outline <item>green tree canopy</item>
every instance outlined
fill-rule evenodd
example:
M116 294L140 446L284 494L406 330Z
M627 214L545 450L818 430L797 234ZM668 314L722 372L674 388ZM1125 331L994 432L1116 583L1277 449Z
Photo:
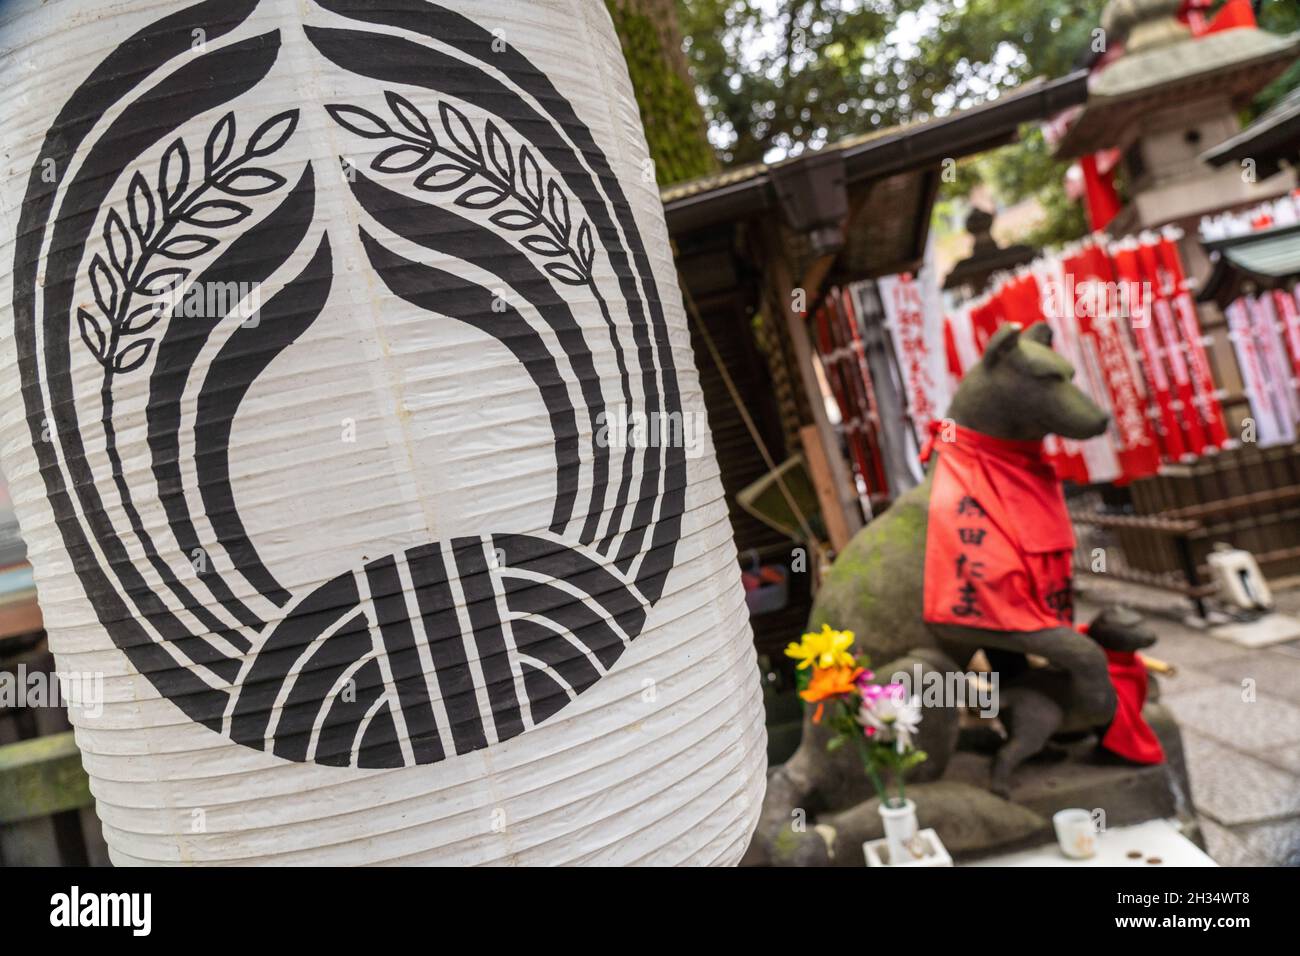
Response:
M1037 76L1059 77L1086 63L1098 39L1097 30L1105 0L677 0L686 48L720 159L727 165L777 158L853 134L907 122L974 105ZM1045 244L1077 237L1087 229L1082 208L1064 195L1065 165L1052 157L1039 131L1031 126L1019 143L961 164L958 182L947 185L947 196L963 195L975 180L982 180L1007 204L1034 196L1047 212L1047 223L1025 240ZM1260 25L1280 33L1300 29L1300 5L1294 0L1262 0ZM1264 93L1256 107L1260 110L1300 82L1300 65Z
M1280 34L1300 33L1300 3L1295 0L1263 0L1258 9L1258 18L1261 28ZM1257 115L1267 109L1300 84L1300 62L1296 62L1280 77L1263 90L1253 105L1252 114Z
M743 163L792 152L866 130L894 125L977 103L1038 75L1057 76L1068 72L1086 53L1105 0L714 0L677 0L688 53L720 154L726 163Z

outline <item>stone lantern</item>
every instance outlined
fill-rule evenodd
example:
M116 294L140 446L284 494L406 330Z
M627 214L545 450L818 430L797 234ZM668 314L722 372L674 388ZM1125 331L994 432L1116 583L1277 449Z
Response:
M1241 131L1237 113L1267 84L1289 66L1300 52L1300 36L1279 36L1249 26L1196 36L1177 17L1181 0L1112 0L1101 15L1106 44L1123 44L1122 50L1092 74L1087 101L1057 145L1057 155L1070 159L1113 147L1120 148L1130 201L1108 229L1118 236L1173 223L1194 235L1196 222L1204 215L1273 198L1295 187L1295 174L1287 170L1262 180L1251 163L1212 168L1200 156ZM1186 248L1190 266L1200 274L1208 264L1198 250Z
M976 206L966 218L965 226L973 241L971 255L957 263L945 279L943 288L962 301L973 299L983 292L991 277L998 272L1013 270L1018 266L1027 264L1035 258L1038 250L1022 243L1002 247L991 234L995 218L994 214Z

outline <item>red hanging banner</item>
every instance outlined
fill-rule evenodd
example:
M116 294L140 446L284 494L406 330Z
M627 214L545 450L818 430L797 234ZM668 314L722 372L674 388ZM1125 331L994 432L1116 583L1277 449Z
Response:
M1207 446L1182 338L1176 326L1173 307L1168 297L1171 291L1169 279L1163 272L1157 254L1156 243L1142 240L1136 250L1143 278L1142 293L1148 298L1147 318L1155 323L1152 331L1159 344L1160 354L1171 372L1174 398L1173 402L1185 450L1192 455L1200 455Z
M1159 468L1159 449L1147 412L1142 382L1130 358L1128 344L1109 308L1104 288L1111 280L1110 262L1102 250L1094 244L1088 244L1065 259L1063 264L1067 285L1074 290L1080 349L1104 381L1113 415L1116 453L1121 471L1119 482L1127 482L1154 474Z
M1165 289L1175 316L1180 338L1186 353L1194 391L1194 407L1210 446L1222 448L1231 444L1208 357L1195 306L1182 264L1177 245L1169 235L1163 235L1155 246L1161 288Z
M887 496L888 492L879 442L879 418L876 410L864 351L858 335L848 296L834 289L814 314L817 348L828 383L840 412L841 424L854 469L866 488L868 496L873 502Z
M1142 360L1142 369L1150 386L1158 411L1158 427L1157 436L1164 456L1175 461L1182 460L1186 452L1170 377L1161 356L1158 342L1152 328L1151 304L1144 292L1141 267L1136 244L1125 243L1113 248L1111 257L1121 285L1110 287L1122 291L1128 305L1129 327L1138 345Z

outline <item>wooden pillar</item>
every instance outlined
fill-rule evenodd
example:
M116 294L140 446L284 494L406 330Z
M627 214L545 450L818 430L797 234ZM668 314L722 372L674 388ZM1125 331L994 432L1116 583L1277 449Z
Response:
M788 265L780 249L772 249L768 259L773 296L784 317L793 348L800 377L807 395L814 425L800 429L800 437L833 549L838 553L864 524L853 475L839 449L838 437L826 413L824 397L815 374L813 364L817 359L811 344L804 314L794 308L793 293L796 288ZM811 306L834 257L828 256L816 261L805 274L807 278L798 288L806 290L805 303Z

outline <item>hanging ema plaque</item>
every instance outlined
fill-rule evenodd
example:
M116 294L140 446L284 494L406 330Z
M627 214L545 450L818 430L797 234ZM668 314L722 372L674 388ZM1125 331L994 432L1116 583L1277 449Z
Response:
M9 7L0 75L7 104L6 267L14 329L4 342L3 456L60 672L102 675L103 701L73 700L72 717L114 862L726 863L739 859L755 822L765 766L763 716L742 588L654 179L619 43L599 0L464 2L313 0L97 3L24 0Z

